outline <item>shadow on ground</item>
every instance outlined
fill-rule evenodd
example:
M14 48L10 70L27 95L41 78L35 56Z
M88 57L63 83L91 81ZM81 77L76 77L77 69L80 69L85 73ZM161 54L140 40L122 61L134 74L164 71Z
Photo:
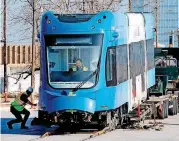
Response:
M7 126L7 122L15 118L1 118L1 134L14 134L29 135L41 135L48 131L51 131L55 129L55 127L49 128L47 128L43 126L31 126L30 124L32 120L32 118L29 118L27 123L26 125L30 128L28 129L20 129L20 123L14 124L13 125L13 129L9 129Z

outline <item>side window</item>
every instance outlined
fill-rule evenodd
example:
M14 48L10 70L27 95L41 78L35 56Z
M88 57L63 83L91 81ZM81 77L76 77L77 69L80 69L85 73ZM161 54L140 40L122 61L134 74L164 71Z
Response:
M127 80L128 78L128 60L127 56L128 58L127 51L127 45L121 45L117 47L116 50L116 59L117 75L117 83L119 84Z
M148 40L146 41L147 47L147 64L148 70L149 70L155 67L154 64L154 49L153 44L154 40L150 39L152 40Z
M106 68L105 66L106 74L106 85L109 86L115 86L116 84L116 49L111 49L113 48L109 49L108 49L106 57Z

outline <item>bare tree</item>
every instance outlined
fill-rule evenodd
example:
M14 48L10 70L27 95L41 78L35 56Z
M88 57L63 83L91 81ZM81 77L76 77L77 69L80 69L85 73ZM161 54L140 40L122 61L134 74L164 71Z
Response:
M40 29L40 20L41 16L44 12L49 10L61 14L68 14L85 13L89 13L91 14L96 13L103 10L109 10L114 11L118 10L120 6L118 5L120 4L122 0L36 0L36 5L35 14L36 20L35 18L36 23L35 25L36 33L39 33ZM9 17L10 21L9 28L19 25L20 29L19 27L14 33L11 33L12 35L19 36L19 40L22 41L26 39L31 39L32 27L33 26L32 21L33 23L32 16L32 11L33 9L32 0L13 0L11 4L15 4L19 5L17 9L17 7L15 7L9 11ZM32 67L28 65L20 71L16 73L10 75L7 77L13 77L16 81L17 84L20 79L25 79L32 74L31 68ZM35 70L39 70L40 66L36 66ZM40 53L37 53L36 60L40 55Z
M52 10L56 12L56 13L63 14L83 13L96 13L102 10L113 10L113 11L118 9L120 4L122 0L36 0L36 8L35 12L36 16L36 25L35 29L38 31L36 33L40 32L39 31L40 18L43 12L47 11L48 10ZM15 3L20 2L22 3L20 8L19 8L18 12L12 12L10 19L11 19L11 25L9 26L13 26L17 24L18 24L22 25L20 26L21 28L16 31L16 33L18 32L22 33L20 35L22 36L19 38L23 40L25 38L29 39L32 31L32 0L14 0Z

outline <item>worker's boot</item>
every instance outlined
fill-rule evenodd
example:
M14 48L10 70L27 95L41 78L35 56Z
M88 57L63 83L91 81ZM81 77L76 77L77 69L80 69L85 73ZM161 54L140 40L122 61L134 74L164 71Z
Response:
M9 129L13 129L12 124L11 122L7 122L7 125Z
M27 126L21 125L21 129L29 129L29 127Z

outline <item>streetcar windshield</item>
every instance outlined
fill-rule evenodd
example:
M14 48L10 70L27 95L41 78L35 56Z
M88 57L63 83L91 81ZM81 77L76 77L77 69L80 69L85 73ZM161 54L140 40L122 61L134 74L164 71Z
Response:
M96 72L98 62L100 58L100 57L102 42L103 35L99 34L98 35L94 34L96 35L69 35L49 36L45 36L47 53L48 76L48 80L50 85L55 88L73 88L77 87L80 83L87 80L90 75L94 73L95 70ZM96 82L96 73L92 78L87 81L82 87L83 88L89 88L94 86Z

